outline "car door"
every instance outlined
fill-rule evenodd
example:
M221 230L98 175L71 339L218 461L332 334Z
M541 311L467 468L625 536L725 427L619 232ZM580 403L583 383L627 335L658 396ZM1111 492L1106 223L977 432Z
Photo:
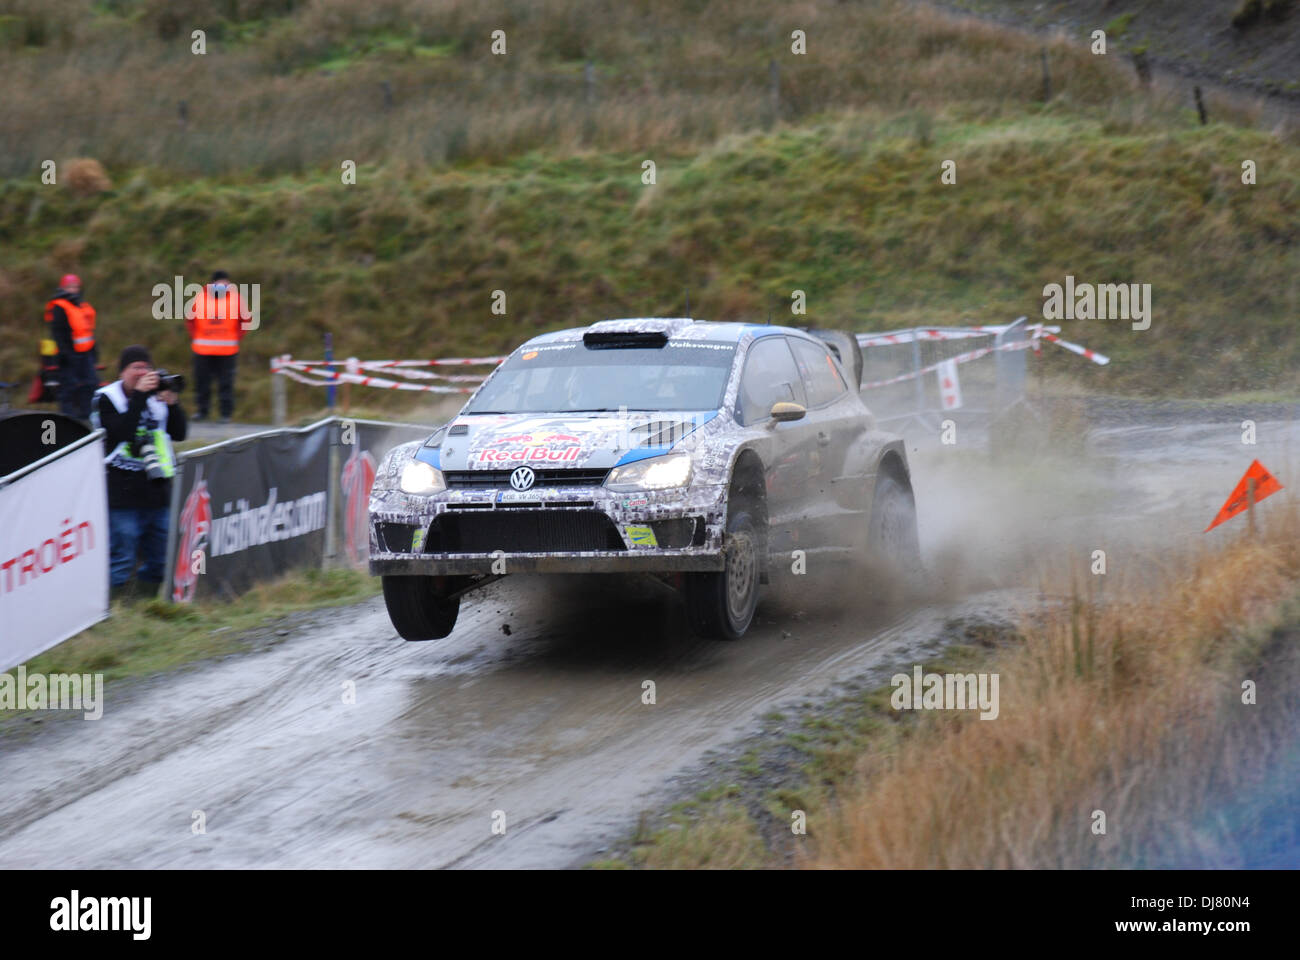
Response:
M806 419L784 423L773 423L769 414L774 403L786 401L806 406L805 388L786 338L778 334L760 338L750 346L740 384L737 415L743 425L763 431L757 448L764 462L767 493L769 555L775 560L787 558L790 551L804 547L812 539L802 507L807 500L805 489L813 482L815 434Z
M817 480L807 488L806 514L819 542L832 549L852 549L856 547L860 532L859 522L866 476L860 475L860 466L851 454L856 448L867 425L860 404L855 402L841 371L825 343L791 336L791 346L808 398L808 422L815 435L812 471Z

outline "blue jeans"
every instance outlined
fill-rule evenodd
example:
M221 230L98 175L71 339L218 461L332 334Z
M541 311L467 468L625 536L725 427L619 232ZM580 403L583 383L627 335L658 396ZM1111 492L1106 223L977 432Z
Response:
M111 586L119 586L131 580L136 571L137 557L142 557L143 563L139 572L141 581L156 583L163 580L165 571L169 509L165 508L110 508L109 513Z

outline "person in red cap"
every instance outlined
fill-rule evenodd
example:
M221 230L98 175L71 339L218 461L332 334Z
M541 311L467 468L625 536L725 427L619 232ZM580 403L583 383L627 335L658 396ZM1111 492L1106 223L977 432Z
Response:
M46 305L44 316L48 338L54 341L57 352L60 411L65 415L87 421L91 413L91 398L98 385L96 365L98 359L95 336L96 313L94 308L82 298L81 280L74 273L61 277L59 288Z

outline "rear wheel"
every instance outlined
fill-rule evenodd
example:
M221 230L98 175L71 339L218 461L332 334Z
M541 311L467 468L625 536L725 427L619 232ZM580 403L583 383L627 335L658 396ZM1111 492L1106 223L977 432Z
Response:
M400 636L409 641L424 641L444 638L450 634L457 620L460 600L459 596L445 597L438 588L438 578L426 576L387 575L382 577L383 594L390 619Z
M756 522L748 508L739 505L730 512L724 542L725 569L720 572L687 573L684 586L688 614L695 630L702 635L727 640L738 640L746 631L752 622L758 599L760 576L759 552L761 540Z
M870 564L888 574L901 579L915 576L922 571L914 496L909 486L891 473L882 473L877 477L867 540L868 560Z

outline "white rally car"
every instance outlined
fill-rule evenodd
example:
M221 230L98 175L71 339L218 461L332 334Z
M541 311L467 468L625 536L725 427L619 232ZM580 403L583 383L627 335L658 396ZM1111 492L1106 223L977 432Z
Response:
M372 574L381 576L388 612L400 635L411 641L445 637L454 629L461 595L490 580L510 573L648 573L661 575L684 592L692 622L704 634L735 640L749 627L769 565L804 550L808 564L834 569L873 553L907 569L918 564L915 507L902 439L880 431L857 391L861 362L853 337L783 327L673 319L612 320L535 337L518 348L489 376L458 415L425 440L396 447L384 458L369 499Z

